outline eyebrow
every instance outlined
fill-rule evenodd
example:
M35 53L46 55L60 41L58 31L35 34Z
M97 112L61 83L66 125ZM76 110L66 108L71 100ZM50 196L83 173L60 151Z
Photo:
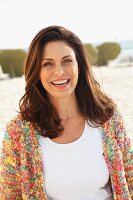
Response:
M45 58L43 59L42 60L42 61L46 60L53 61L53 59L49 58ZM64 59L68 57L71 57L71 55L67 55L62 58L63 59Z

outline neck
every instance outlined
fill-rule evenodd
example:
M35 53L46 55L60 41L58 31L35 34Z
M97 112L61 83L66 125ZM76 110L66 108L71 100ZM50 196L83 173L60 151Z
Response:
M74 96L76 95L65 98L55 98L50 99L51 102L54 106L59 115L62 120L67 120L79 115L80 115L79 109L78 108L76 96Z

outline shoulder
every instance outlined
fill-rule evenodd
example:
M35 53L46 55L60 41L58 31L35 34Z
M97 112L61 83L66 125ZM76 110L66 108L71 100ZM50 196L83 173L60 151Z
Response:
M30 128L32 125L32 123L28 121L24 120L20 114L19 114L13 118L8 122L6 126L6 130L10 132L11 130L12 132L12 130L16 132L16 131L20 131L21 129L24 130L24 128L27 128L25 127Z
M5 134L8 135L9 138L15 142L19 141L20 138L25 134L27 134L33 130L34 128L33 124L31 122L24 120L20 114L19 114L13 118L7 123L6 127Z
M119 129L121 127L122 128L123 127L124 129L125 125L125 122L122 115L121 110L120 112L119 108L116 108L114 111L114 113L108 120L104 125L106 127L111 127L115 129Z
M123 116L119 109L117 108L114 113L112 117L105 123L104 127L106 130L107 135L110 135L113 141L116 140L118 144L122 151L127 151L128 148L129 150L133 146L132 141L127 131L127 129L125 123L125 119L124 121Z
M119 109L120 108L116 108L116 111L115 109L114 113L103 126L104 129L107 134L107 135L111 135L111 138L117 139L118 142L120 140L121 141L128 137L126 128L124 119L123 118L122 114Z

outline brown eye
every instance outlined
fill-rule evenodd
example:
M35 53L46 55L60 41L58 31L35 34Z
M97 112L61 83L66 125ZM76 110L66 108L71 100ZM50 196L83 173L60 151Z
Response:
M72 63L72 60L71 59L67 59L63 61L66 63Z
M44 67L48 66L52 66L52 63L51 62L47 62L43 64Z

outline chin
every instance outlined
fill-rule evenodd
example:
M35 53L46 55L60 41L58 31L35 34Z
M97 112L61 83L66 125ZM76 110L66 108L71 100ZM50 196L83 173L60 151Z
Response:
M60 99L64 98L68 98L72 96L75 96L75 91L69 91L65 92L62 92L61 94L61 92L57 94L50 94L50 97L53 98Z

